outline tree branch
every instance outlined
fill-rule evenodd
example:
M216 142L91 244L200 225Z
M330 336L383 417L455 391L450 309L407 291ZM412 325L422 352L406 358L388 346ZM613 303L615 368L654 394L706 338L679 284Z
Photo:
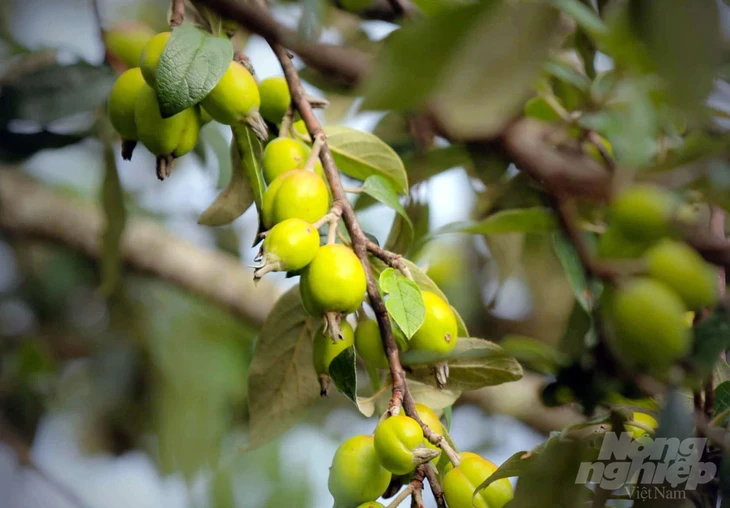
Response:
M252 323L262 323L281 292L277 287L263 280L254 286L251 271L244 268L236 258L216 250L200 248L170 234L153 221L136 219L129 220L123 235L121 249L122 259L130 267L180 286L225 308ZM0 231L10 234L45 239L60 243L97 260L101 254L101 236L105 227L103 215L99 207L60 195L15 170L0 166Z
M181 25L184 21L185 13L185 5L184 0L171 0L171 15L169 21L170 28L174 28Z

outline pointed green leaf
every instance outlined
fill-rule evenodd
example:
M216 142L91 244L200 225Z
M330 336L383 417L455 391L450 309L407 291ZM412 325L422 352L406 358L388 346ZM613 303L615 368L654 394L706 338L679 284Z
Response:
M417 331L425 321L425 307L422 295L418 285L392 268L388 268L381 273L379 280L380 290L388 295L385 304L389 314L409 340Z
M480 222L460 222L449 224L434 232L433 235L462 232L476 234L490 235L512 233L545 233L555 231L559 225L557 220L551 209L540 207L513 209L496 212Z

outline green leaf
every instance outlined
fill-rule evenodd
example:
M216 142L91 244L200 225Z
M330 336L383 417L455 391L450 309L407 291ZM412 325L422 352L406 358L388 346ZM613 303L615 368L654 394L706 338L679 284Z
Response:
M233 57L233 46L229 39L215 36L188 24L184 24L174 29L170 38L160 58L156 74L157 90L160 112L163 118L168 118L200 102L216 85L228 69Z
M424 351L408 351L402 354L403 365L409 365L412 371L411 377L425 383L435 385L435 380L432 371L433 364L442 361L447 361L449 368L448 389L461 391L478 389L487 386L492 386L508 382L519 380L523 374L522 368L516 360L507 356L501 347L487 340L474 338L459 338L453 352L446 356Z
M405 227L405 231L402 233L407 243L410 243L414 235L413 225L406 211L399 201L398 195L391 180L381 175L372 175L365 180L361 188L362 192L372 197L378 201L395 210L402 219L402 223Z
M725 381L717 386L715 389L715 406L714 410L713 417L715 417L726 411L730 410L730 381Z
M436 283L432 280L414 263L406 258L402 258L403 262L409 270L412 276L414 281L422 291L429 291L434 293L443 299L448 302L446 295L441 290ZM370 256L371 265L373 269L374 275L379 277L381 273L388 268L380 259Z
M364 181L372 175L379 175L389 178L395 185L395 192L408 194L408 181L404 165L400 158L394 150L373 134L342 126L327 126L323 129L327 137L328 144L339 170L349 176Z
M469 337L469 333L466 325L462 317L457 310L452 304L451 308L456 318L457 322L457 333L459 337Z
M538 454L526 451L520 451L515 453L500 465L496 471L494 472L475 489L474 494L475 495L489 486L493 482L504 478L519 477L528 466L536 461Z
M433 148L425 152L419 151L403 155L403 163L407 169L409 180L412 185L430 178L436 175L453 168L458 167L472 168L474 165L470 156L463 146L459 145L452 145L447 147Z
M722 309L718 309L692 329L694 332L694 350L691 357L694 364L702 376L709 374L712 370L721 352L730 348L730 312Z
M312 337L317 325L303 307L297 285L280 298L265 320L259 335L250 369L248 384L249 388L249 450L265 444L298 423L313 403L319 399L319 383L312 365Z
M203 212L198 220L198 224L212 226L219 226L228 224L240 216L255 202L260 215L265 187L260 167L262 148L261 143L250 127L244 125L232 126L234 137L230 148L231 178L226 187L218 196L214 202Z
M529 366L534 370L547 374L556 374L558 370L558 366L565 362L561 354L552 347L544 342L528 337L513 335L509 335L500 340L500 345L504 350L506 354L512 356L521 363Z
M408 381L409 390L415 402L425 405L436 411L450 407L457 401L461 394L461 391L455 391L449 386L443 389L440 389L430 384L423 383L414 379L409 378Z
M571 240L563 232L558 232L553 237L554 249L573 291L577 301L588 314L592 311L593 303L591 299L591 293L586 276L585 269L579 257Z
M370 109L411 111L428 102L447 130L455 136L488 136L499 131L520 108L531 88L549 48L558 12L550 7L533 3L503 2L492 0L448 10L436 17L413 21L390 36L364 88L364 107Z
M102 254L100 259L101 279L101 292L106 296L112 295L119 286L121 282L123 264L122 255L122 237L126 222L126 214L123 191L118 174L114 151L110 139L106 134L111 135L111 126L105 125L105 137L103 145L104 175L101 200L105 218L105 227L102 236Z
M583 3L578 0L552 0L553 4L575 20L578 25L594 39L606 34L608 29L595 11Z
M586 76L577 70L572 63L568 63L557 58L553 58L545 62L544 67L545 72L561 81L573 86L577 89L576 93L584 93L589 90L591 82Z
M354 346L351 346L339 353L332 361L329 367L329 375L337 389L357 407L364 416L369 417L374 413L374 400L357 396L357 377L356 358Z
M407 255L411 257L417 257L420 250L424 245L420 240L426 236L429 230L430 208L429 204L411 200L406 207L406 213L408 217L408 223L400 214L396 216L385 244L385 249L400 254Z
M420 289L416 283L408 279L392 268L386 268L379 277L379 288L388 295L385 304L390 315L409 340L422 325L425 319L425 307Z
M460 232L476 234L490 235L512 233L545 233L555 231L558 227L558 221L550 208L535 207L533 208L512 209L497 212L478 222L460 222L449 224L435 231L433 235L447 234Z

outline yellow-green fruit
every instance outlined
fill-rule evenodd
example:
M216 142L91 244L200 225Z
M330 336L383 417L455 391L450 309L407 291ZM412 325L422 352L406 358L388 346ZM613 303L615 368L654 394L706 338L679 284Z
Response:
M382 465L392 473L402 475L412 471L419 462L414 458L414 451L423 444L424 437L421 426L413 419L407 416L397 415L389 418L379 423L375 431L374 438L375 449Z
M482 459L482 457L476 453L472 452L464 451L466 452L460 452L459 455L462 461L468 458L475 458ZM442 458L446 458L446 463L443 469L443 474L445 474L452 470L454 467L450 460L448 460L448 456L446 454L442 454Z
M426 424L431 430L441 435L444 435L444 429L439 418L433 410L427 406L417 403L415 407L417 413L422 422ZM440 448L424 438L424 445L429 448L440 451ZM433 460L434 464L438 462L438 457Z
M651 245L653 241L645 241L641 239L632 240L625 236L622 229L615 224L609 224L605 231L600 235L597 246L597 250L598 256L604 259L633 259L641 257Z
M360 261L351 249L341 244L333 244L321 247L310 264L303 270L300 282L300 289L306 309L314 316L320 316L325 312L333 312L350 313L356 311L364 299L366 288L366 281L364 269Z
M283 77L272 77L265 79L259 83L259 92L261 100L260 112L264 119L274 124L279 124L286 113L291 102L291 97L286 79Z
M313 364L317 374L328 374L328 370L332 360L344 350L353 345L354 341L354 334L351 326L347 322L343 320L340 325L342 339L333 343L332 339L321 330L315 335L313 343Z
M130 67L134 67L138 66L143 49L148 42L155 34L151 28L142 24L131 22L125 22L111 28L104 33L104 38L106 49L111 55Z
M327 213L329 204L329 196L327 188L323 180L315 173L305 170L294 170L281 175L274 180L265 192L262 207L262 217L265 227L270 228L282 221L291 218L298 218L314 224Z
M348 507L375 500L381 496L389 485L391 478L391 473L381 466L375 450L373 436L359 435L351 438L342 443L335 453L329 473L328 486L330 492L334 498L336 506Z
M355 333L355 347L358 354L368 366L383 369L387 369L389 366L385 353L377 321L370 319L364 319L359 321Z
M262 156L263 176L267 184L271 184L277 177L289 171L297 169L303 169L312 150L303 142L295 139L279 137L273 140L267 144ZM318 160L315 167L315 172L324 180L325 178L321 164Z
M717 301L718 296L717 285L717 276L714 271L693 248L682 242L665 239L658 243L647 251L646 258L649 275L671 287L680 297L689 309L699 309L714 305Z
M676 198L669 192L657 186L643 184L633 186L625 191L614 200L611 207L611 218L621 229L624 235L629 239L647 241L656 240L671 233L672 224L671 222L678 205Z
M295 121L292 125L292 128L297 132L303 135L308 135L308 131L305 122L302 120L297 120L299 121Z
M201 102L201 106L218 122L229 125L241 122L249 116L257 112L260 105L260 98L258 88L255 80L249 71L241 64L237 62L231 62L228 69L215 87Z
M150 87L156 88L156 76L158 64L165 47L171 36L171 32L163 32L156 35L149 40L142 51L139 61L139 65L145 80Z
M152 153L158 156L172 155L179 158L193 149L197 141L200 125L198 114L195 108L189 108L169 118L163 119L160 114L156 93L150 86L143 86L139 92L135 105L135 122L137 129L138 140L142 142Z
M689 352L691 344L691 334L684 321L685 307L677 294L663 283L649 278L636 278L615 291L608 291L604 307L611 331L608 335L609 345L618 359L628 368L646 370L649 374L662 377L671 366Z
M203 108L198 105L201 126L205 125L211 122L213 119L209 113Z
M428 291L422 291L426 312L425 319L422 325L409 341L409 348L413 350L432 351L446 355L454 349L457 341L457 323L455 315L449 304L436 294Z
M463 458L459 466L451 470L445 475L443 484L445 497L449 508L501 508L513 498L513 489L508 479L504 478L491 483L487 488L479 491L475 497L474 493L477 487L481 484L499 468L491 462L476 455L470 455Z
M633 412L632 420L654 430L658 429L658 423L655 418L647 414L638 412ZM634 439L638 439L648 434L648 432L643 428L627 424L625 426L625 430L630 433Z
M137 130L135 122L135 104L139 93L146 85L139 68L134 68L126 71L119 76L114 85L111 91L108 102L108 108L110 120L113 126L123 139L128 140L137 140Z
M289 271L300 270L311 262L320 246L320 240L319 233L312 224L300 219L287 219L273 227L268 233L263 244L264 264L270 263L276 265L276 270Z
M381 503L375 502L368 502L360 505L356 508L386 508Z

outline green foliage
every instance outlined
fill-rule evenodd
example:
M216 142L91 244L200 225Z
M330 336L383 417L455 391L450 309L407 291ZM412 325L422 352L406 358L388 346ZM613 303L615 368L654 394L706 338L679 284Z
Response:
M412 337L425 321L425 308L422 295L418 285L405 277L392 268L388 268L380 274L379 281L380 290L387 295L385 304L389 314L408 339Z

